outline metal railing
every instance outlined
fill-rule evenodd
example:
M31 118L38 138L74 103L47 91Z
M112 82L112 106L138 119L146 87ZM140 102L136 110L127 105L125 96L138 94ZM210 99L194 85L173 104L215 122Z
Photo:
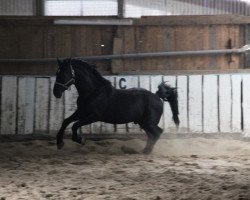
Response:
M90 60L101 60L122 59L133 59L142 58L159 57L163 57L184 56L197 56L210 55L233 54L241 54L245 53L246 54L250 52L250 44L249 44L237 49L229 49L209 50L205 50L185 51L180 51L160 52L156 52L140 53L120 54L105 55L97 56L76 57L87 61ZM46 62L51 63L56 62L56 58L34 58L30 59L0 59L0 63L31 63L38 62L36 63Z

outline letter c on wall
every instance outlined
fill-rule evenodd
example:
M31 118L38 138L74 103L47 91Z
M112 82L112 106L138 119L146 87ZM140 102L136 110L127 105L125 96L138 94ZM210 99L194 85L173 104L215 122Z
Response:
M124 82L125 84L126 80L125 78L121 78L119 81L119 88L122 89L126 89L128 87L122 83Z

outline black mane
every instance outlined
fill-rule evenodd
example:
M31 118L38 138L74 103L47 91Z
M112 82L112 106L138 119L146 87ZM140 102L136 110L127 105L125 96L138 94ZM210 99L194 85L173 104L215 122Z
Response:
M75 63L77 65L79 70L80 70L81 72L83 67L89 71L89 73L93 74L99 82L103 83L106 86L110 86L112 85L110 81L102 77L100 73L96 70L96 66L92 64L90 64L83 60L79 59L72 59L73 63Z

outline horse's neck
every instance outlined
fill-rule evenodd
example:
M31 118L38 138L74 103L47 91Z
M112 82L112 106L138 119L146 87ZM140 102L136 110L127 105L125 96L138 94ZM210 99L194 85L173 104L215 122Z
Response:
M86 77L82 76L80 75L82 74L76 74L76 77L75 86L78 92L79 96L81 96L87 98L92 95L92 94L97 92L102 86L102 84L97 81L95 83L92 79L86 80Z

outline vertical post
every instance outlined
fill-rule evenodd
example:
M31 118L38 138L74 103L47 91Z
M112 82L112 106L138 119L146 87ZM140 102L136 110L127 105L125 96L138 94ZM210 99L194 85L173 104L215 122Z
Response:
M35 15L38 16L43 16L44 14L44 0L35 0L35 10L34 8L35 12Z
M244 36L245 40L245 44L248 44L250 41L250 24L249 26L248 24L244 26L245 30L245 38ZM250 68L250 55L248 51L247 51L244 56L245 57L244 62L245 60L244 67L245 68Z
M122 54L123 38L124 31L122 27L120 26L116 26L115 32L115 36L113 39L113 54ZM112 73L118 73L122 71L123 69L123 60L121 59L113 59L111 69ZM117 0L118 6L118 18L124 18L124 0Z
M118 2L118 18L124 18L124 0L117 0Z

